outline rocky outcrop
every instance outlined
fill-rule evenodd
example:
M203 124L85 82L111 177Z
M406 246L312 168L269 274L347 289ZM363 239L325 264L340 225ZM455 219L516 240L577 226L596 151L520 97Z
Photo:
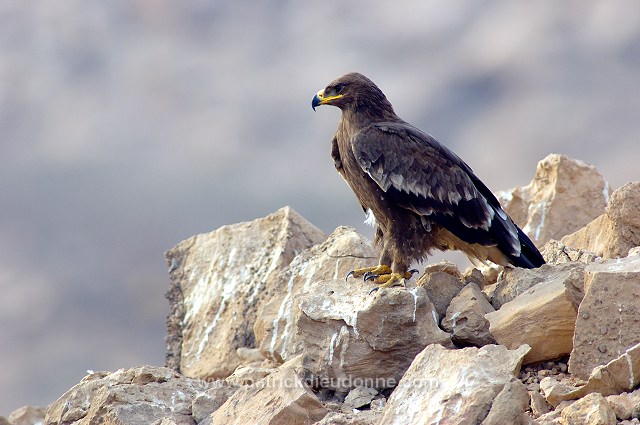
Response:
M505 210L539 247L551 239L558 239L581 228L603 213L609 199L610 190L608 184L599 172L592 166L581 161L572 159L564 155L551 154L538 163L535 176L529 185L495 193Z
M279 423L364 425L403 423L564 424L601 423L638 423L640 390L640 247L635 247L636 185L628 185L615 192L605 214L575 234L593 234L595 223L609 218L614 232L583 245L550 239L542 251L549 264L537 269L498 268L460 272L454 264L443 262L426 266L420 278L406 282L404 287L384 288L372 293L373 283L345 277L351 270L377 263L377 253L370 242L350 228L339 227L328 237L287 207L254 222L228 226L184 241L168 252L171 279L166 368L144 367L90 374L47 409L21 408L0 423L22 423L46 412L45 423L164 424ZM594 213L592 199L578 203L574 196L591 196L594 188L604 200L609 190L591 166L556 155L542 161L535 179L528 187L526 216L538 237L562 237L558 222L566 229ZM586 180L593 188L581 187Z
M593 252L604 258L626 257L630 249L640 245L640 203L640 182L626 184L614 192L604 214L599 216L585 227L573 233L562 238L562 242L571 247Z
M168 294L171 310L168 320L167 353L167 365L190 377L213 379L229 376L241 362L237 352L237 348L257 346L253 332L253 320L263 303L268 302L279 273L291 262L297 253L318 243L325 239L325 235L290 208L286 207L264 218L245 223L224 226L213 232L195 236L182 242L167 252L166 257L170 265L171 285Z
M285 361L301 354L308 380L315 386L345 391L364 384L378 388L386 388L395 386L418 353L429 344L436 343L451 346L450 336L439 328L434 308L426 294L425 289L420 287L404 290L394 288L381 290L375 294L369 294L373 284L354 279L344 282L349 271L376 261L370 243L349 228L338 228L325 242L298 255L281 275L279 292L261 311L254 328L263 354L277 361Z

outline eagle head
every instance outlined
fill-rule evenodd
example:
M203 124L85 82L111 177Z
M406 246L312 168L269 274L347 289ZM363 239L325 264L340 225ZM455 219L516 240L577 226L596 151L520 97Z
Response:
M343 110L348 109L361 109L365 108L370 110L383 109L392 111L392 107L381 90L369 79L360 73L351 72L336 79L330 83L323 89L317 92L312 101L312 108L314 109L321 105L333 105Z

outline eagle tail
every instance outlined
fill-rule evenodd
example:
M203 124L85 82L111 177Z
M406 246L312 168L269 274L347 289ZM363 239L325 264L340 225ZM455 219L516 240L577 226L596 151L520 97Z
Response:
M536 247L527 235L518 227L518 236L521 248L520 256L508 256L514 266L524 268L537 268L546 263L544 259Z

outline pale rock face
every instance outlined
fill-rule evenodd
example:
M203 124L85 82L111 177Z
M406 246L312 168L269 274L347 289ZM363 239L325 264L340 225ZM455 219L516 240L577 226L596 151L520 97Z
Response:
M496 196L505 210L532 240L537 246L541 246L550 239L558 239L581 228L603 213L608 201L610 190L607 183L599 172L592 165L557 154L551 154L538 163L535 176L529 185L497 193Z
M495 398L515 376L529 347L523 346L515 350L508 350L505 346L488 345L481 348L468 348L453 350L435 344L427 347L417 356L391 396L384 411L380 424L400 424L404 425L434 423L479 423L486 417Z
M369 293L375 285L352 277L345 282L345 276L353 269L375 264L377 255L368 241L349 228L338 228L325 242L301 253L281 275L272 300L261 309L254 330L263 354L281 363L302 354L306 378L316 386L347 391L359 385L380 388L390 387L396 384L415 356L427 345L433 343L451 344L449 335L437 327L436 313L423 288L417 287L410 289L398 288L382 289L373 294Z
M601 257L592 252L570 247L558 240L552 239L545 244L540 251L547 264L557 265L572 262L581 262L587 264L595 261Z
M561 239L563 243L572 247L593 252L604 258L610 258L625 257L629 250L640 245L640 203L640 182L633 182L625 185L615 191L612 195L605 213L596 218L585 227Z
M498 394L492 404L488 415L482 423L482 425L503 425L507 424L516 425L523 425L531 423L531 419L525 412L529 407L529 395L525 386L519 381L514 379L504 385L503 389Z
M580 304L583 294L584 269L585 263L576 262L572 262L559 265L551 265L547 264L535 269L511 268L505 268L499 277L494 291L491 297L491 303L494 308L498 309L504 304L513 300L521 294L541 283L558 279L564 281L569 290L572 288L575 293L572 298L576 307Z
M182 242L166 253L170 266L171 286L168 295L171 310L168 318L167 355L167 365L180 371L187 376L210 379L223 378L231 374L242 361L236 350L241 347L254 348L256 344L252 329L254 318L261 305L267 301L279 274L299 252L323 240L325 235L290 208L286 207L266 217L250 222L224 226L213 232L195 236Z
M585 270L585 294L578 311L569 366L569 371L582 379L587 379L596 366L605 364L622 354L640 340L640 279L640 254L621 259L612 259L588 265Z
M382 289L370 295L368 286L362 287L346 285L342 280L319 282L319 289L313 289L299 294L294 325L295 345L303 356L303 366L308 378L317 386L346 391L357 386L367 386L380 389L395 386L418 353L428 344L441 344L452 347L449 335L438 327L436 313L423 288L417 287L412 289L396 288Z
M579 269L585 265L578 263L555 266L542 266L548 272L542 275L545 280L537 283L508 302L502 305L500 309L485 316L490 323L490 332L498 343L510 348L516 348L523 344L531 345L531 350L525 358L525 364L554 359L571 352L573 335L577 311L575 300L576 280L583 277L573 268ZM530 277L533 282L537 282L541 268L532 270L519 269L516 274L524 279ZM517 279L509 283L514 287L520 286Z
M428 265L421 276L416 283L417 286L422 287L426 290L427 295L435 307L439 319L444 318L448 307L451 301L465 285L463 278L457 267L452 263L443 261L439 263Z
M561 419L561 424L572 425L582 425L587 424L592 425L614 425L617 423L615 414L603 396L598 393L592 393L579 400L562 410Z
M227 423L232 424L281 425L279 424L306 425L319 421L326 415L327 411L320 401L300 377L293 366L285 364L270 375L252 385L242 387L233 395L217 410L201 423L205 425L210 425Z
M489 321L485 318L485 314L495 311L479 287L474 283L469 283L454 297L449 306L445 317L442 322L443 329L451 333L453 342L462 345L471 345L480 347L484 345L496 343L489 331Z
M333 279L339 282L341 286L347 286L358 292L367 292L375 286L362 280L352 278L345 282L346 274L355 269L377 264L377 254L370 242L350 228L339 227L322 243L300 253L278 277L270 293L270 300L259 309L254 327L254 331L260 350L266 357L282 362L294 357L300 353L300 348L295 346L295 315L299 294L305 291L316 291L322 294L326 292L321 281Z
M132 425L143 425L153 423L161 419L172 421L171 423L189 425L193 424L192 411L192 402L198 394L211 390L215 391L216 383L207 383L201 380L181 377L171 369L159 367L145 366L126 370L124 369L111 373L102 372L89 375L68 391L50 406L45 417L45 424L50 425L80 421L84 423L101 423L107 425L127 424Z

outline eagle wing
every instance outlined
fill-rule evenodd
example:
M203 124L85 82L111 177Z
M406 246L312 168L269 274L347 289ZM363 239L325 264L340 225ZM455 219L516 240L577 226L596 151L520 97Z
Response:
M359 165L383 191L387 193L400 207L408 209L439 224L464 241L489 246L496 246L511 257L521 257L521 234L533 245L502 209L494 195L474 174L469 166L454 153L427 134L404 122L375 123L359 132L352 141L353 153Z

